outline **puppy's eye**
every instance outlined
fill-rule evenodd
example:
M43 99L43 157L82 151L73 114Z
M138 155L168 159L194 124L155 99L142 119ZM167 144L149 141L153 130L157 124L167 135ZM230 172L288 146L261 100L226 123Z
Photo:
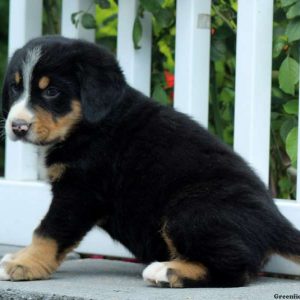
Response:
M11 90L13 94L17 94L20 90L20 86L15 83L12 83L11 86Z
M60 95L60 91L55 87L52 86L52 87L47 88L42 94L44 98L49 99L53 99L59 96Z

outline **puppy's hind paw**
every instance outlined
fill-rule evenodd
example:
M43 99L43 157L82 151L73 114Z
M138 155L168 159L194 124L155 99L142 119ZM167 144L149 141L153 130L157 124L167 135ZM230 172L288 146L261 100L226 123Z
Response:
M162 262L154 262L145 268L142 274L144 280L152 285L163 286L168 284L167 271L167 266Z

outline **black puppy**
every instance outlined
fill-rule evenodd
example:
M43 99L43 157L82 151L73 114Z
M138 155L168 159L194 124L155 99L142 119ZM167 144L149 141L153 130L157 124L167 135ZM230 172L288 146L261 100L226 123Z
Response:
M30 280L47 278L93 226L100 226L129 249L142 262L151 264L143 271L143 278L153 284L174 287L201 286L241 286L257 275L267 258L273 253L281 254L300 262L300 234L279 212L263 184L240 157L191 119L171 108L159 105L127 85L117 62L111 54L95 45L87 42L59 37L41 37L33 40L15 53L8 68L3 89L3 113L6 120L6 133L12 140L21 140L41 146L45 149L45 166L52 185L53 199L48 212L34 233L31 245L15 254L6 256L1 263L0 276L3 280Z

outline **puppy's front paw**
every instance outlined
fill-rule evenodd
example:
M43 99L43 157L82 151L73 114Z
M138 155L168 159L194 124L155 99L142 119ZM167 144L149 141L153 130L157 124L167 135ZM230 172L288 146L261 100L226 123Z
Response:
M4 256L0 263L0 280L5 281L3 280L20 281L31 280L44 279L48 278L52 272L51 268L48 267L29 255L26 255L25 249L18 254L12 255L13 254L8 254Z
M56 242L52 240L40 237L34 236L33 240L31 245L25 248L14 254L8 254L4 256L0 263L0 280L4 280L21 281L30 280L47 279L57 268L62 260L63 256L59 259L57 248L58 249Z
M13 255L11 254L6 254L2 259L0 262L0 279L1 281L5 281L10 280L10 278L6 268L7 264L11 259L12 261L12 257Z

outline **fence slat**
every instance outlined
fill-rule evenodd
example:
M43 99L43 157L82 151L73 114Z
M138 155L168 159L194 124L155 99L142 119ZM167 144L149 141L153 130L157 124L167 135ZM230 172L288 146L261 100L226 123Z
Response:
M95 6L93 0L63 0L62 11L61 34L66 37L73 38L81 38L89 41L94 42L95 38L95 29L87 29L83 28L79 23L77 29L73 23L72 24L71 17L72 13L75 13L81 11L88 11L88 13L95 14Z
M270 116L271 94L272 49L272 31L273 9L273 0L239 0L238 10L236 72L236 96L235 100L234 145L235 150L246 159L266 184L268 184L269 170Z
M11 56L16 49L23 46L30 39L41 35L42 27L42 1L30 0L10 0L9 21L9 56ZM5 169L5 178L15 180L33 180L37 179L37 156L33 146L19 142L12 142L7 139L6 142Z
M297 178L296 195L296 200L300 205L300 123L298 120L298 133L297 150ZM300 111L300 83L298 87L299 89L298 106L298 119L299 121ZM299 74L299 80L300 78L300 72Z
M151 16L146 12L141 20L143 31L142 39L140 43L140 49L134 49L134 46L132 38L132 32L137 9L139 4L139 0L119 0L118 26L117 47L117 56L126 78L129 84L145 94L150 95L151 65L151 53L152 37Z
M188 114L192 116L204 126L208 127L209 79L210 43L210 22L211 0L177 0L176 19L176 41L175 64L175 92L174 107L180 111Z

